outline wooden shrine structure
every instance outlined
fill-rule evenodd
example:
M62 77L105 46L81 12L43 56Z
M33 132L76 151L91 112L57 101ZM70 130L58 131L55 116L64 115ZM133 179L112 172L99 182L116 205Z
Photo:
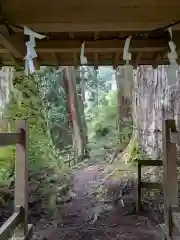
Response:
M130 62L134 67L142 64L155 66L162 64L170 64L167 55L169 48L168 43L170 39L170 35L167 29L171 26L173 31L172 38L177 47L177 54L180 58L180 0L150 0L128 0L124 1L116 0L83 0L70 0L66 1L50 0L33 0L29 1L19 0L15 1L9 0L0 0L0 66L14 66L18 69L24 67L24 58L26 54L25 43L28 37L24 35L24 25L36 32L46 35L46 39L36 40L36 51L38 55L35 62L37 69L40 65L49 66L69 65L76 66L80 65L80 54L81 44L85 42L85 55L88 60L88 65L92 65L96 68L100 65L113 65L115 69L119 65L124 65L123 54L125 40L130 36L132 37L129 50L133 56ZM21 239L29 239L32 232L32 227L28 225L27 218L28 211L27 206L28 201L27 196L27 154L26 150L27 144L27 123L25 122L16 133L0 133L0 145L17 144L17 150L15 190L15 212L12 216L0 229L0 240L6 240L10 236L17 225L23 223L21 230ZM163 125L163 150L164 154L162 163L164 171L164 180L163 184L165 209L165 223L162 227L166 239L171 239L174 224L180 230L180 210L178 203L176 165L176 150L175 143L180 143L179 139L180 133L176 132L174 120L164 120ZM141 187L148 187L148 184L142 183L139 177L138 188L138 195L139 197ZM156 184L150 187L157 187L160 185ZM140 203L139 198L137 204L137 209Z
M177 53L180 54L180 9L180 4L179 0L153 0L149 1L145 0L129 0L125 1L113 0L86 0L82 1L78 0L73 0L63 1L53 0L50 2L46 0L34 0L28 1L20 0L16 1L6 0L0 0L0 65L14 65L18 68L25 65L23 59L26 55L25 42L28 36L24 36L23 29L24 25L36 32L45 34L46 38L42 40L37 40L37 44L36 49L38 56L36 60L36 67L43 65L51 66L68 65L78 66L80 63L79 55L80 55L81 42L85 42L85 56L87 57L89 65L93 65L97 68L100 65L112 65L116 68L119 64L123 66L124 62L122 58L125 40L127 37L132 36L130 47L130 51L132 54L132 59L130 63L135 67L140 64L157 66L159 64L168 64L169 61L167 57L169 36L167 28L172 25L173 33L173 40L177 46Z

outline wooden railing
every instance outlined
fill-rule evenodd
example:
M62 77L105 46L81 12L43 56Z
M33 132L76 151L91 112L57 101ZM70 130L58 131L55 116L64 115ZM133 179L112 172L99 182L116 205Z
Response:
M17 121L16 123L17 131L13 133L0 133L0 147L5 146L12 145L16 145L16 149L15 172L15 178L14 201L14 212L10 218L0 227L0 240L6 240L14 235L17 239L21 239L23 240L31 238L32 234L32 229L33 231L32 225L28 224L28 158L27 154L28 138L28 131L27 120ZM6 124L5 122L1 122L1 126L5 126Z
M163 189L164 197L164 224L160 224L161 229L164 237L163 239L169 240L174 239L174 225L178 230L180 234L180 209L178 199L178 183L177 170L177 166L180 167L180 161L177 160L176 144L180 145L180 133L176 129L175 120L163 120L163 126L162 130L163 136L162 135L163 149L163 157L162 161L152 160L146 160L138 161L138 173L137 196L137 210L139 210L141 201L141 188L155 189L159 189L159 188ZM141 181L141 166L163 166L163 184L157 183L146 183ZM180 235L179 234L177 239L180 239Z
M138 160L138 174L137 191L137 202L136 207L137 213L140 209L141 207L141 190L142 188L151 189L162 189L163 187L161 183L157 182L145 182L141 181L141 171L142 167L153 166L163 166L163 161L161 160Z
M76 151L72 149L70 153L68 154L67 155L67 160L64 160L64 164L68 164L68 167L70 167L74 165L76 165L77 161Z

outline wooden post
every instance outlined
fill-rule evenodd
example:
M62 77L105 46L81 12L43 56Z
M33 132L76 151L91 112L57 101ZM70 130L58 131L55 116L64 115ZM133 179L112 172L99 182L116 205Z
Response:
M141 203L141 165L138 161L138 171L137 178L138 176L137 189L137 197L136 210L137 212L140 211Z
M178 204L178 192L177 171L177 167L176 163L177 159L176 150L176 145L175 143L171 143L170 138L170 131L172 132L176 132L175 120L165 120L163 116L163 126L162 130L163 136L162 142L163 144L163 157L164 187L164 217L166 229L168 237L172 237L172 227L173 229L172 222L172 216L170 216L171 210L170 212L171 207L175 205L176 207Z
M16 144L16 151L15 172L15 212L18 207L22 206L24 209L24 218L22 222L23 222L23 232L21 228L21 231L16 234L21 234L26 236L28 232L28 154L27 150L28 142L28 131L27 133L28 125L26 119L25 121L19 122L16 124L17 128L18 129L16 130L21 132L21 140L19 144Z

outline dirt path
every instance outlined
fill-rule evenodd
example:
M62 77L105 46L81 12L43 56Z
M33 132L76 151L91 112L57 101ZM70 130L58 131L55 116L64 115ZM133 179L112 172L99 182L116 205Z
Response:
M95 163L93 166L87 166L82 169L78 169L74 171L73 188L74 196L70 202L58 206L58 212L56 221L45 226L43 222L41 223L43 227L41 234L41 238L34 238L36 239L71 240L80 240L84 239L89 240L114 240L112 239L121 240L157 240L161 238L156 228L157 223L152 222L144 215L126 215L127 212L132 209L134 203L131 199L126 201L126 199L124 208L120 203L115 209L110 205L105 207L94 202L93 193L97 185L106 173L102 167ZM96 213L98 217L96 220Z

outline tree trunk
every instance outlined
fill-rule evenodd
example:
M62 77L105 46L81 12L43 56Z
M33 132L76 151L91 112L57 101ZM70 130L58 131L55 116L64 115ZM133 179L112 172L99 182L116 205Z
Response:
M117 94L117 127L120 133L123 126L123 122L124 123L131 121L132 121L132 89L133 83L132 85L133 80L132 69L128 67L124 66L125 67L119 67L116 73Z
M57 148L61 149L65 147L66 146L71 146L72 144L72 125L70 121L66 121L68 122L60 122L55 125L55 123L53 128L51 131L52 137ZM68 97L68 91L67 87L68 87L67 83L64 79L64 75L63 71L60 71L56 74L58 74L57 84L57 88L56 91L60 89L62 87L65 93L65 96ZM57 134L58 135L58 139L61 140L63 139L63 141L59 141L57 144L57 141L53 139L57 138ZM68 101L66 103L66 108L69 115Z
M65 80L67 81L68 85L68 96L70 116L72 124L73 132L73 144L76 150L77 154L78 157L82 156L85 152L85 150L87 146L87 142L86 133L83 121L81 116L82 112L82 104L78 96L78 94L76 90L76 80L75 71L73 67L66 67L64 72L65 74Z

